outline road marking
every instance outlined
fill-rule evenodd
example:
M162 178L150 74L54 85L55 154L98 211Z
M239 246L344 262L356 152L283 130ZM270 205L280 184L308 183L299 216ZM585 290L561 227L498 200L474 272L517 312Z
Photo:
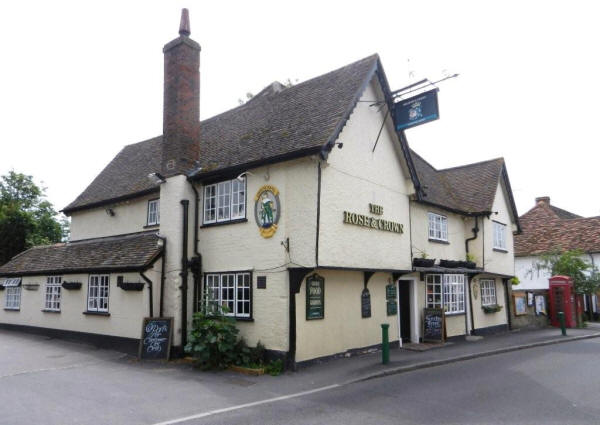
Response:
M205 412L185 417L170 420L153 424L154 425L170 425L175 424L219 414L242 409L289 399L296 398L336 388L341 387L340 383L314 389L283 396L253 402Z

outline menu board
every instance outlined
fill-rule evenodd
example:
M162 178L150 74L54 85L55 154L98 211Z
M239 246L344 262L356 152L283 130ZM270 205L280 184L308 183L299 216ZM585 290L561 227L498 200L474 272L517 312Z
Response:
M324 278L316 274L315 274L307 278L306 289L306 320L323 319L324 317Z
M439 308L425 308L423 316L423 342L444 342L445 317L444 310Z
M361 312L362 318L367 318L371 317L371 301L370 294L369 290L366 288L362 290L361 299Z
M143 319L142 332L139 350L139 359L160 359L169 360L172 335L173 322L173 318L150 318L148 317Z

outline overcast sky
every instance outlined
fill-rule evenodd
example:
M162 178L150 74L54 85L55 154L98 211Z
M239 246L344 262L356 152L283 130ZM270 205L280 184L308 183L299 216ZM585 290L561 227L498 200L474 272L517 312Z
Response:
M192 38L201 43L201 118L207 118L236 106L248 91L255 93L274 80L305 80L378 52L393 90L425 76L434 81L446 73L460 73L459 77L439 84L440 120L406 131L410 146L439 169L502 156L505 160L520 215L533 206L535 196L550 195L553 204L585 216L600 215L600 201L595 192L598 170L598 107L600 66L598 56L598 8L593 1L357 1L163 1L4 1L0 7L0 39L2 43L0 74L0 175L12 170L32 175L48 187L48 196L59 210L74 199L123 146L162 134L163 45L177 36L181 7L190 8Z

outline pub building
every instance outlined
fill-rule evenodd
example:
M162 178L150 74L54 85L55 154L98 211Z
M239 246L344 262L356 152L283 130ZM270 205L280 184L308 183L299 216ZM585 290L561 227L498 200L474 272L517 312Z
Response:
M144 317L173 317L172 353L181 354L194 314L206 294L226 307L250 346L262 341L272 356L283 357L291 367L326 357L357 353L381 344L381 324L389 324L390 339L394 344L422 341L424 308L444 309L446 338L508 330L507 280L514 275L513 234L520 229L504 161L499 159L438 171L409 148L404 132L395 129L394 100L378 54L290 87L274 82L241 106L199 122L200 45L191 39L188 12L183 10L178 37L164 46L164 110L163 135L125 147L63 212L72 218L69 242L31 248L0 267L0 327L84 340L136 353Z

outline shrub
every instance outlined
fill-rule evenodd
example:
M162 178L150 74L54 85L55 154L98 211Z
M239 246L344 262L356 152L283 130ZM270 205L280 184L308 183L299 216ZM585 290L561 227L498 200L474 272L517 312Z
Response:
M214 311L209 314L202 312L198 312L193 315L192 328L188 338L188 342L185 348L185 352L191 354L201 368L205 369L224 369L237 361L237 336L240 331L236 328L234 319L225 315L223 311Z

